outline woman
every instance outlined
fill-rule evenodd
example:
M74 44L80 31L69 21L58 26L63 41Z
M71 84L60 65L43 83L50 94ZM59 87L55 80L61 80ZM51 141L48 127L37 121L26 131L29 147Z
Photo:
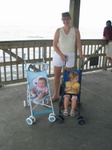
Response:
M75 42L79 51L80 57L81 58L83 58L82 53L82 46L80 38L80 34L78 29L74 27L71 27L70 22L71 24L71 17L69 13L70 12L64 12L66 13L62 13L62 21L64 26L60 28L57 29L54 36L53 45L55 52L53 57L54 73L54 94L52 98L53 101L55 101L59 99L58 93L59 93L60 82L61 72L62 67L65 66L66 70L70 70L74 67L75 57ZM65 63L66 61L66 65Z
M112 65L112 27L111 22L109 19L106 23L106 27L104 27L103 34L104 39L108 40L107 51L107 58L110 64L111 63Z

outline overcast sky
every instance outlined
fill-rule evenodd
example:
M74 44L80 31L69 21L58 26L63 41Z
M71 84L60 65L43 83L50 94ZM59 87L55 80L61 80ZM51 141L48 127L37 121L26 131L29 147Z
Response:
M110 20L112 20L112 12L111 14L112 7L111 2L112 4L112 0L103 0L105 1L101 0L81 0L80 16L80 23L81 27L101 27L105 26L105 22L109 19Z
M50 26L57 26L62 25L61 18L61 13L69 10L69 0L0 0L0 25L15 25L34 26L45 26L43 27ZM112 13L111 12L112 8L111 4L111 0L81 0L80 19L80 26L83 27L103 27L105 24L106 20L110 19L111 21L112 17Z
M47 26L51 25L51 26L56 24L60 24L61 22L61 13L69 10L69 0L0 0L0 19L1 25L25 25L40 26L42 25Z

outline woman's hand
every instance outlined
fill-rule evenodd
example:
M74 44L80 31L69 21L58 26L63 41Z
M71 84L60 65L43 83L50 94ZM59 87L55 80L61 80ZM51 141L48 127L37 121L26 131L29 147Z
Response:
M82 55L80 55L80 59L84 60L84 56Z
M60 56L63 61L67 61L67 56L62 54L61 56Z

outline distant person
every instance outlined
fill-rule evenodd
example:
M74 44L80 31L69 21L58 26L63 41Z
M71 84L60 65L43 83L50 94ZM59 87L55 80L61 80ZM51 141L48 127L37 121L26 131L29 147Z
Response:
M80 58L83 58L82 53L82 46L80 38L80 33L78 29L70 25L71 23L71 17L69 13L70 12L66 12L62 13L62 21L64 26L57 29L54 36L53 45L55 52L53 57L54 73L54 94L52 98L53 101L55 101L59 99L59 95L60 80L62 67L63 67L64 65L66 70L70 70L74 67L75 57L75 43L77 46L78 51L79 49Z
M112 65L112 24L110 20L109 19L106 23L106 27L104 27L103 36L107 41L108 39L107 52L107 58L110 64L111 63Z
M70 116L75 116L75 112L77 101L77 94L79 93L80 89L80 83L79 85L78 80L79 76L78 73L75 72L71 72L69 75L70 81L65 82L65 92L66 94L64 96L64 110L63 115L68 116L68 106L70 98L71 100L71 107Z

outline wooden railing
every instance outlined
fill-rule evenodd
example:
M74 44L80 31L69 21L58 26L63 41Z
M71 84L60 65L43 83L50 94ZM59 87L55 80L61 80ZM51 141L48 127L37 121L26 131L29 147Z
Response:
M82 40L82 47L84 56L85 56L83 72L92 71L103 69L107 70L105 69L112 67L111 64L110 65L106 58L106 49L107 41L105 40L101 40L97 39L99 40Z
M52 60L53 55L54 51L52 44L54 42L51 40L30 40L28 41L1 41L0 44L0 85L2 85L26 81L25 62L27 63L38 62L42 62L43 60L43 53L44 55L44 61L49 64L48 71L48 77L52 77L54 76ZM112 67L107 61L106 58L106 47L107 41L103 40L82 40L82 44L83 52L84 56L85 56L83 68L83 72L92 71L94 70L105 69ZM76 54L75 69L80 69L79 67L80 61L79 56L76 49ZM99 62L91 64L91 58L96 61L96 58L98 58L97 61Z

